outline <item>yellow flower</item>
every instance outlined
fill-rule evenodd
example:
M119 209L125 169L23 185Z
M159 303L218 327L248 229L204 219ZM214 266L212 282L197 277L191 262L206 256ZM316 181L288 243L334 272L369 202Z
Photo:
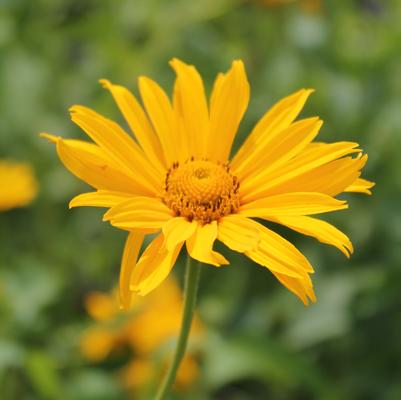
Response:
M155 364L151 360L143 359L135 359L122 369L121 374L121 380L124 386L128 388L132 387L136 389L143 388L155 376ZM199 375L199 368L197 362L190 354L186 354L183 359L178 370L175 386L178 390L182 391L188 388L196 380Z
M135 318L133 318L127 323L125 336L136 350L138 354L149 354L153 351L169 338L176 336L180 326L182 309L182 294L175 281L170 279L156 291L151 293L144 303L139 296L134 297L132 308L135 314ZM203 332L202 326L198 318L194 319L191 331L194 338L199 337Z
M5 211L14 208L23 207L27 205L36 197L38 189L38 185L33 173L32 167L28 164L2 160L0 163L0 211Z
M115 302L113 297L108 295L101 292L92 292L86 297L85 302L85 306L88 313L92 318L98 321L106 321L116 316L116 307Z
M144 296L160 285L169 274L184 244L190 256L200 262L217 266L228 264L227 259L213 249L214 241L219 240L232 250L242 253L257 263L269 269L283 285L293 292L306 304L315 298L310 277L313 269L307 259L290 242L252 218L258 218L284 225L296 231L337 247L348 257L353 247L347 236L328 223L310 216L348 208L347 203L334 197L345 191L368 193L373 184L360 178L361 171L367 160L355 142L313 143L323 122L317 117L295 120L313 89L302 89L278 102L262 117L236 154L230 158L234 138L249 101L250 89L242 61L234 61L230 70L217 76L209 103L206 98L202 79L194 67L174 58L170 63L177 75L172 102L156 82L146 77L139 77L139 88L144 108L126 88L101 80L102 85L110 91L133 133L134 138L114 122L83 106L72 106L71 111L72 119L95 143L64 139L46 134L42 134L56 144L59 157L70 171L97 190L79 195L71 201L70 207L84 206L107 207L104 219L116 227L129 232L124 251L120 277L120 299L123 307L128 307L132 291ZM138 259L144 235L157 234Z
M182 294L174 279L168 279L163 285L149 295L146 302L142 301L142 297L135 296L128 314L124 318L120 315L116 293L110 295L99 292L90 293L85 300L85 306L88 314L98 323L83 333L80 342L80 349L83 356L89 360L96 362L102 361L118 348L122 346L128 346L132 351L134 355L127 365L121 369L120 374L124 386L128 387L141 388L152 380L160 378L155 353L160 352L163 367L170 355L164 351L171 348L165 344L177 337L180 326L182 303ZM177 381L177 387L184 389L196 380L199 373L197 364L193 355L187 353L178 372ZM193 343L200 339L203 333L203 327L198 317L195 317L191 332Z
M107 329L101 328L94 328L85 332L81 339L80 344L81 353L85 356L84 357L92 361L100 361L106 358L112 350L116 343L116 339L115 334Z

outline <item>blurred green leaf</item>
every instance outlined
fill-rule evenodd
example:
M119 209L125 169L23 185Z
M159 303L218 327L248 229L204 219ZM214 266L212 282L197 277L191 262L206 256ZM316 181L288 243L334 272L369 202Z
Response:
M13 367L20 367L23 365L24 357L24 351L19 344L11 341L5 340L0 340L0 372L8 368Z
M110 373L107 373L100 370L92 369L94 370L81 370L76 372L72 377L66 389L66 398L70 400L111 400L120 398L124 398L122 391L117 385L117 384L113 379Z
M268 386L284 389L293 389L300 386L306 387L320 399L340 399L337 389L328 384L320 372L311 362L307 362L301 354L290 351L273 339L256 334L239 333L228 338L214 335L209 338L206 350L205 367L207 381L213 387L219 387L240 380L251 378L261 379Z
M61 386L60 378L57 369L55 360L51 358L49 354L39 350L32 350L26 354L26 372L33 386L42 399L66 399L65 395Z

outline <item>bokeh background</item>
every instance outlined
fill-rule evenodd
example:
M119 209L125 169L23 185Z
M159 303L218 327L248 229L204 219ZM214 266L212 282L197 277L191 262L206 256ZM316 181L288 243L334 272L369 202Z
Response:
M41 130L64 136L81 138L85 137L69 120L68 107L79 102L122 122L111 97L96 81L105 77L136 90L136 78L142 74L149 75L171 91L173 74L166 62L174 55L198 66L209 89L217 72L228 69L232 58L244 59L252 89L252 101L240 129L237 146L264 111L274 102L302 87L317 88L302 115L320 115L325 121L320 138L327 141L350 140L359 142L370 156L364 177L377 182L373 196L349 195L351 209L328 218L349 235L357 249L350 261L335 249L284 230L279 231L296 243L316 268L314 279L318 302L307 309L267 272L241 256L229 255L232 265L224 269L203 268L198 316L203 326L195 357L197 367L187 388L178 388L173 399L216 400L312 399L401 400L401 56L401 2L394 0L304 0L292 1L168 0L0 0L0 158L31 162L40 185L40 193L31 206L0 213L0 398L6 400L37 400L56 399L79 400L149 399L155 383L148 379L148 390L127 388L121 378L120 369L136 358L135 349L122 343L104 358L88 359L82 350L82 336L92 327L110 323L111 315L93 319L85 306L90 291L111 292L117 282L119 265L125 234L101 222L102 209L67 209L68 200L88 188L62 168L51 145L37 136ZM132 316L117 315L112 329L117 330ZM155 330L140 324L134 331L145 338ZM180 261L174 270L179 280L184 269Z

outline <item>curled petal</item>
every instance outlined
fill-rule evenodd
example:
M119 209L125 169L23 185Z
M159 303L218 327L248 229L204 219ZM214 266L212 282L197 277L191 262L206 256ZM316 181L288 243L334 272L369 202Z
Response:
M370 189L375 186L375 183L361 178L358 178L350 185L343 191L348 192L355 192L364 193L369 195L373 194L372 193Z
M281 216L270 219L275 222L277 222L290 228L302 234L314 237L321 242L331 245L338 248L342 252L349 258L353 251L353 247L349 238L343 233L335 227L327 222L314 218L303 216Z
M125 243L121 265L120 275L119 290L120 307L124 309L128 309L131 303L131 298L132 294L130 288L130 283L132 272L137 262L139 253L144 239L144 234L140 232L130 232Z
M164 241L163 235L160 235L152 241L145 250L135 267L131 276L130 288L132 290L140 295L146 295L160 285L167 277L174 265L181 249L182 243L178 244L171 252L163 245Z
M217 221L212 222L204 225L197 224L196 230L190 238L186 242L188 252L191 257L201 262L217 266L228 264L228 261L219 253L213 250L213 244L217 237Z
M278 279L280 283L297 296L304 304L306 307L309 303L309 300L316 303L316 297L313 289L313 285L310 277L306 274L301 278L294 278L289 276L276 273L272 271L273 275Z
M184 217L176 217L171 219L164 224L162 229L165 239L165 245L168 250L171 251L179 244L185 241L194 234L198 224L194 221L189 223Z
M276 233L262 225L254 221L254 225L259 231L260 237L260 241L257 247L250 251L244 252L247 256L256 262L270 269L271 271L280 273L287 276L298 277L302 276L306 273L313 273L313 268L303 254L297 250L297 248L288 241Z

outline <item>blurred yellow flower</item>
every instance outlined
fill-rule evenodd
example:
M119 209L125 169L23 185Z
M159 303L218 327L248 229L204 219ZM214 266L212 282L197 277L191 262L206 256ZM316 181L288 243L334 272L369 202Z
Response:
M131 348L133 354L132 359L120 372L121 380L126 387L142 388L151 381L159 380L170 356L168 343L177 338L180 326L182 306L182 295L180 289L173 279L168 279L166 283L150 294L145 303L140 296L135 296L129 314L121 315L119 309L117 292L110 295L98 292L94 292L88 295L85 302L87 313L98 323L83 333L80 342L81 352L85 358L94 362L102 361L114 350L124 346ZM191 352L185 356L177 376L177 387L185 388L192 384L198 376L198 367L194 357ZM192 326L191 335L192 344L196 343L202 336L203 328L200 320L196 317Z
M81 339L80 347L83 355L88 359L94 361L100 361L107 357L116 344L117 337L114 332L109 331L108 329L102 328L92 328L85 333Z
M234 251L242 253L260 265L268 268L276 278L306 304L315 298L310 275L314 271L307 259L288 241L252 218L264 219L282 225L336 247L349 257L353 250L349 238L332 225L311 215L341 210L348 207L347 202L334 198L345 191L369 193L373 184L359 177L367 159L355 142L313 143L323 123L317 116L295 121L313 89L302 89L281 100L266 112L235 155L231 157L233 142L249 101L250 89L243 62L239 60L233 62L230 70L217 76L209 102L206 97L202 79L195 67L174 58L170 64L177 74L172 102L156 82L146 77L139 77L139 88L145 110L126 88L101 80L102 85L110 91L134 134L135 139L114 122L83 106L74 105L71 109L72 120L96 143L64 139L47 134L42 135L56 144L59 157L67 168L78 177L94 187L96 191L79 195L71 201L70 207L89 206L110 208L103 217L114 226L129 232L124 251L120 277L120 299L123 307L129 307L132 291L144 295L158 287L170 273L184 244L191 258L217 267L229 263L223 255L212 249L217 239ZM144 237L151 233L158 234L138 258Z
M135 388L139 389L144 387L149 381L154 379L155 368L155 364L153 361L144 359L135 359L127 365L121 372L121 380L124 386L128 388ZM186 353L181 363L176 377L175 386L178 390L184 391L196 381L199 375L199 367L194 357ZM166 367L165 363L164 367Z
M0 211L4 211L15 208L23 207L27 205L36 197L38 189L38 184L36 180L31 166L26 163L19 163L12 161L4 160L0 160Z

